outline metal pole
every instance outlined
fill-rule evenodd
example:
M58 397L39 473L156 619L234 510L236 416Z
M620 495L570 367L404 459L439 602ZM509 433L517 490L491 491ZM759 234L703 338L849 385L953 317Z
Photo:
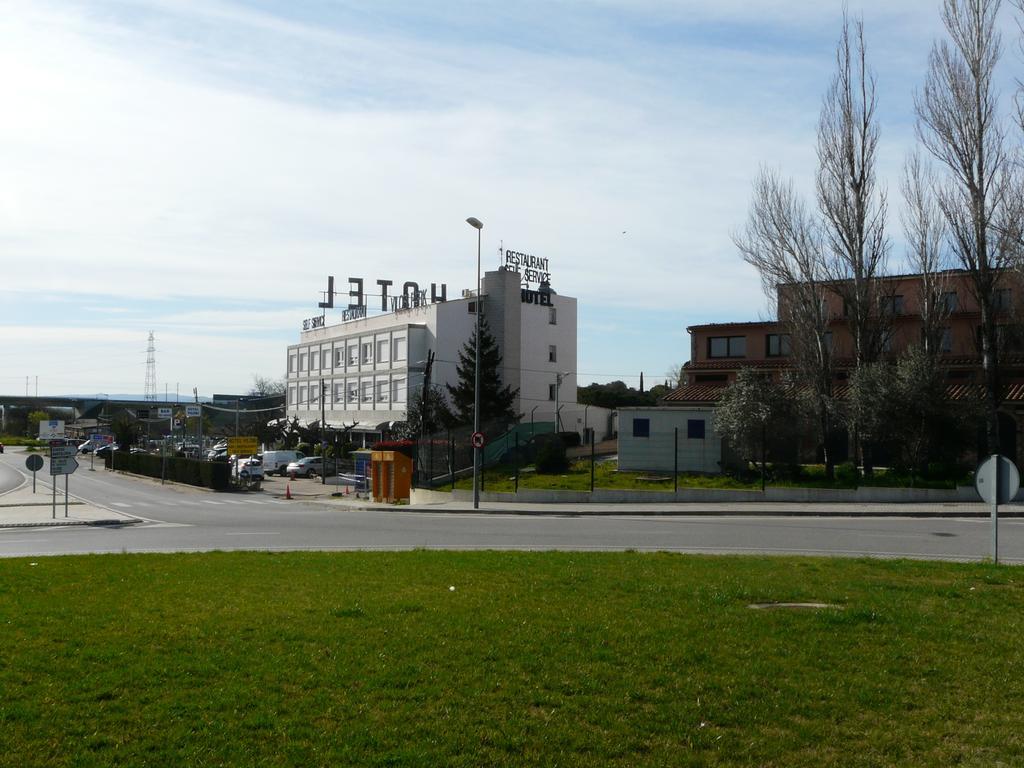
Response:
M674 469L673 473L674 483L674 493L678 494L678 438L679 428L675 426L674 431Z
M69 517L68 512L68 491L69 475L65 473L65 495L64 493L65 501L65 518Z
M52 502L52 519L56 519L56 483L55 476L51 474ZM52 462L52 454L51 456L51 464Z
M451 430L449 429L447 434L450 460L449 461L452 491L455 491L456 481L455 463L456 457L455 449L451 435Z
M239 435L239 401L236 397L235 422L235 436L238 437Z
M515 436L515 462L514 485L515 493L518 493L520 463L519 446L519 434L517 429Z
M1000 488L1000 463L997 455L992 455L995 462L994 494L991 514L992 526L992 556L994 564L998 564L998 503Z
M320 432L322 470L321 474L322 486L326 486L326 473L327 469L326 456L325 421L325 383L323 377L320 380L320 395L321 409Z
M594 491L595 483L595 473L596 451L596 447L594 441L591 441L591 462L590 485L590 489L591 495Z
M482 227L478 229L477 280L476 315L475 368L474 401L474 434L480 432L480 346L482 305L480 264L481 242ZM474 464L473 480L474 500L473 505L475 510L479 508L480 486L479 482L481 450L474 445L473 450Z

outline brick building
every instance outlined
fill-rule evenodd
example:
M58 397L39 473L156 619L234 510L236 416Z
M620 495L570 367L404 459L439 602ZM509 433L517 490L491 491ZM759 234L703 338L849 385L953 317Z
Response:
M690 359L685 365L682 385L662 400L664 406L713 406L740 368L753 367L783 382L792 372L790 337L780 322L753 321L696 325L687 328L691 340ZM948 381L948 395L953 401L982 396L983 380L979 338L980 312L970 289L969 276L961 270L944 271L940 301L945 317L938 342L941 363ZM1024 286L1018 276L1007 274L1001 277L996 295L1001 391L999 417L1002 452L1020 463L1021 427L1024 422L1024 348L1020 310L1024 309ZM921 275L899 275L884 278L884 308L891 318L890 331L884 341L882 357L894 359L910 345L919 342L922 334L921 303L923 294ZM829 292L827 302L834 366L834 396L842 399L853 362L853 341L840 295ZM848 446L840 439L836 447L841 461Z

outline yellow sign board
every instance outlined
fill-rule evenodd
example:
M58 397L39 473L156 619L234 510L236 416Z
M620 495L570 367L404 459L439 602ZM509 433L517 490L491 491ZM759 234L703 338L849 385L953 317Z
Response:
M251 456L257 454L259 450L258 441L255 436L246 436L242 437L229 437L227 440L227 451L229 455L232 454L238 456Z

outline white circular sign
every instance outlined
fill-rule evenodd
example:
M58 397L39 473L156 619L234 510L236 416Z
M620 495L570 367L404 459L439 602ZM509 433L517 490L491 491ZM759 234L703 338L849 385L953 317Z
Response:
M476 432L472 434L471 441L473 447L478 449L484 447L486 441L483 432Z
M1003 504L1013 499L1019 490L1020 479L1018 469L1010 459L1001 455L992 455L984 460L978 467L975 474L975 487L981 497L985 502ZM996 480L998 466L998 488Z

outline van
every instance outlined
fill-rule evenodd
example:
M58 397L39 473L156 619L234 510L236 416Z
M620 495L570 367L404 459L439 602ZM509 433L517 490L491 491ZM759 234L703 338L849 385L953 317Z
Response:
M265 451L262 455L262 463L265 474L279 473L283 478L287 473L287 465L304 457L304 453L294 450L271 450Z

